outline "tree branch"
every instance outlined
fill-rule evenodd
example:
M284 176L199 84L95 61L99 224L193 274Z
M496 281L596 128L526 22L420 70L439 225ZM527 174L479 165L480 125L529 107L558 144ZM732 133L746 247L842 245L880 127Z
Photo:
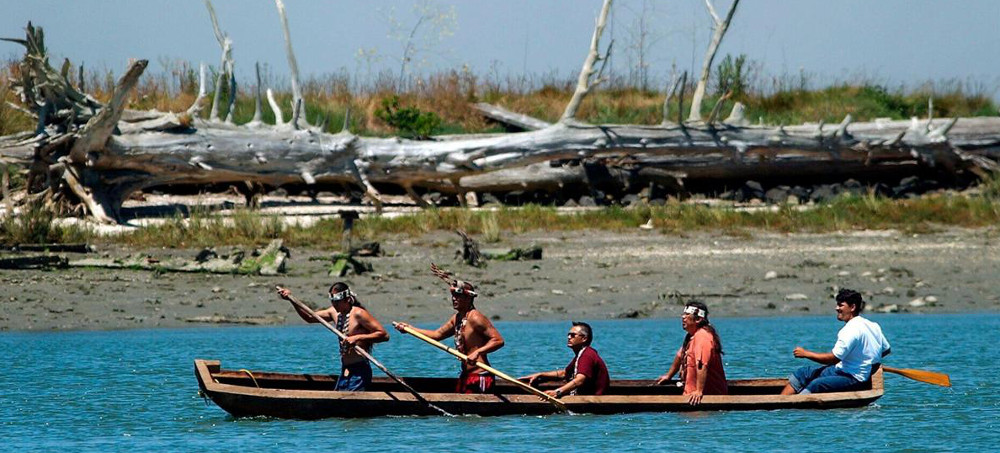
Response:
M594 73L594 64L599 58L599 47L600 39L606 24L607 16L611 6L612 0L605 0L600 13L597 19L595 29L593 34L589 51L579 75L576 89L564 112L559 121L561 123L565 123L575 119L577 111L583 99L589 92L593 86L590 81L591 77Z
M712 40L707 50L703 65L701 74L693 96L691 108L688 120L694 122L701 121L701 107L712 65L713 60L720 44L729 26L737 8L739 0L734 0L730 8L724 21L719 21L711 4L711 0L705 0L708 6L709 12L712 16L714 25L714 31Z
M309 126L304 114L305 107L300 86L298 66L293 50L288 22L283 0L275 0L282 26L286 48L287 57L291 74L291 82L293 94L292 105L295 109L301 108L303 112L293 112L293 117ZM299 128L299 123L291 125L296 128Z

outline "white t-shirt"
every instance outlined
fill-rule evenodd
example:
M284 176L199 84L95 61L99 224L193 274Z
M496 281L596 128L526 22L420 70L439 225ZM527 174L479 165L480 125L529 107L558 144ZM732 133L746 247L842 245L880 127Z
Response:
M837 341L832 352L840 361L835 367L851 375L859 381L867 381L870 377L872 365L881 362L881 358L884 352L890 349L890 344L883 334L879 325L860 316L855 316L839 331Z

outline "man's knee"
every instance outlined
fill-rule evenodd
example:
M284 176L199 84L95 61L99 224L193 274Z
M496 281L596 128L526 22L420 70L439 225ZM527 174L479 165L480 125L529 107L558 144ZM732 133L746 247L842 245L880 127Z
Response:
M809 366L804 366L794 371L789 377L789 385L798 393L803 393L810 383L814 381L818 375L822 372L823 367Z

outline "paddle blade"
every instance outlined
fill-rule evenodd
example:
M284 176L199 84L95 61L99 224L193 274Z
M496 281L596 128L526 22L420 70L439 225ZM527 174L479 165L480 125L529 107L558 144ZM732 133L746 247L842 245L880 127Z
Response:
M900 369L884 366L883 369L888 372L901 375L910 379L935 385L946 387L951 387L950 379L947 374L915 369Z

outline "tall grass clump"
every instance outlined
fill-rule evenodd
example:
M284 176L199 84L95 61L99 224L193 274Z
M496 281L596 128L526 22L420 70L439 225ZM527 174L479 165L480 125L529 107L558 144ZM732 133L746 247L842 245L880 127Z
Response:
M1000 202L1000 173L990 173L987 177L982 180L979 185L982 195L987 198L996 202Z
M285 227L280 217L263 215L247 210L238 210L228 217L213 213L202 212L194 210L188 218L179 214L161 223L149 225L131 232L123 234L113 241L139 247L206 247L228 245L262 244L277 238L284 238Z
M496 213L493 212L489 212L481 216L481 221L482 241L489 243L498 243L501 239L501 228Z
M54 223L55 215L39 203L32 203L22 207L18 213L5 215L0 222L0 242L6 245L84 242L87 237L87 233L74 226L59 226Z

